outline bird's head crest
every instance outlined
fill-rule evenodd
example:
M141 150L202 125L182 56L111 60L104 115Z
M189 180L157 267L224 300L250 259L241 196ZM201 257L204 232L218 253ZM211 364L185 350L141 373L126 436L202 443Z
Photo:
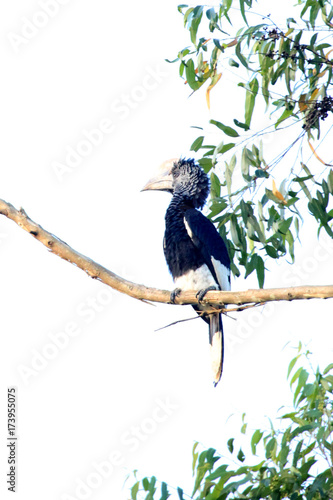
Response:
M161 190L170 192L172 194L182 196L186 202L196 208L202 208L205 203L209 193L209 180L207 175L200 166L196 163L194 159L174 158L164 162L159 168L158 174L153 178L149 180L142 190Z
M181 194L189 200L191 200L191 202L195 208L202 208L205 203L208 196L210 187L209 184L209 180L207 175L200 166L196 163L194 159L180 159L174 162L171 173L173 178L173 192Z

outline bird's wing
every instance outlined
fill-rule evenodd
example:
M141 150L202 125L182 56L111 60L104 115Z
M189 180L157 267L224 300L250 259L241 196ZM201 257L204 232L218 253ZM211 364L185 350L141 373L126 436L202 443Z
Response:
M220 289L226 291L230 290L230 261L227 249L225 244L212 222L196 209L188 209L184 215L184 221L186 229L193 243L201 253L207 265Z

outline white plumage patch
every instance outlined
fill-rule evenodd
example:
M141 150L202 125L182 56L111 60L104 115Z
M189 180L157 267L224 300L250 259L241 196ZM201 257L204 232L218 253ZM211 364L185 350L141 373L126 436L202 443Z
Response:
M211 286L216 286L216 283L207 265L205 264L199 268L195 270L190 270L185 274L179 277L174 280L176 287L185 290L199 290L207 288Z
M193 239L193 234L189 225L185 217L183 218L185 219L183 219L186 230L190 238Z
M230 270L219 261L211 257L212 262L221 290L226 291L230 291L231 288L230 283Z

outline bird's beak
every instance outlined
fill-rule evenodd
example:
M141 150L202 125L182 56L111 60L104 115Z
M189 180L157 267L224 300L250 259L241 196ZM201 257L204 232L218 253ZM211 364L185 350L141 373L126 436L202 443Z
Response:
M149 180L142 189L141 191L154 190L158 190L172 192L173 190L173 180L171 171L174 163L179 159L175 158L164 162L159 168L159 173L154 177Z

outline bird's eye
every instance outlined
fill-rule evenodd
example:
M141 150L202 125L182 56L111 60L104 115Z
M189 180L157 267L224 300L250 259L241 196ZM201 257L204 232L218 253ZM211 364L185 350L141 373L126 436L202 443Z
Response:
M174 178L177 178L180 174L179 170L175 170L177 169L173 170L172 174Z

